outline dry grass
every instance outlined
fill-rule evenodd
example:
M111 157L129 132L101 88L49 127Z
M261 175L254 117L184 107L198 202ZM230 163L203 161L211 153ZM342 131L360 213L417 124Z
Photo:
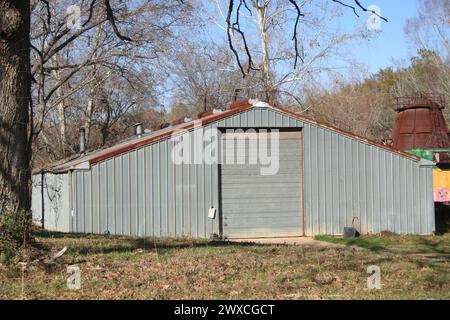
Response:
M70 249L54 267L48 268L33 266L25 274L22 296L22 273L18 267L0 266L0 298L5 299L307 299L450 299L450 236L436 237L417 237L381 236L371 240L384 241L384 247L375 249L333 248L313 248L283 245L275 246L197 241L186 239L139 239L119 237L89 236L53 234L42 234L36 239L54 253L66 245ZM82 288L78 291L68 290L66 286L66 266L76 264L81 268ZM382 290L368 290L366 268L371 265L381 266Z

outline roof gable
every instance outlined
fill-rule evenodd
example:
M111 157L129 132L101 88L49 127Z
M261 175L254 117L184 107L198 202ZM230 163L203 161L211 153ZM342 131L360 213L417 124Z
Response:
M139 138L135 137L121 142L111 147L91 152L81 157L71 158L51 164L49 167L40 170L40 172L65 172L69 170L84 169L89 168L89 165L94 164L126 152L134 150L170 137L174 134L180 131L192 130L198 127L203 127L210 124L218 122L254 108L260 108L263 110L267 109L287 116L295 120L321 127L348 137L361 142L379 147L388 151L396 153L409 158L419 160L419 158L410 154L392 148L379 143L327 124L276 106L272 106L266 103L256 100L250 100L237 103L230 109L217 114L212 114L196 120L159 130Z

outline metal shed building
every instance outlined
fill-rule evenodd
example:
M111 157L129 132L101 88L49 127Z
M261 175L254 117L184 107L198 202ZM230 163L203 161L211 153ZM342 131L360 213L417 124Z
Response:
M234 104L231 109L217 114L209 114L198 120L181 124L128 140L109 148L55 164L33 176L33 217L50 230L70 232L166 237L173 236L209 237L213 234L228 238L330 235L341 235L344 227L350 226L354 217L358 217L356 227L363 234L387 231L404 234L431 234L435 231L432 174L433 162L427 161L280 108L254 100ZM240 151L246 152L253 138L272 145L276 139L279 152L278 167L274 174L266 175L260 173L269 167L261 163L239 162ZM173 162L173 154L180 142L187 146L181 153L181 157L203 158L190 164ZM211 160L216 156L223 159L230 153L237 156L235 163L218 163Z

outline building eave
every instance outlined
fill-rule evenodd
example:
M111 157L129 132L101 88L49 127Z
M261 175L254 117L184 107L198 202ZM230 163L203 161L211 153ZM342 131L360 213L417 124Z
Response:
M278 106L273 106L257 100L250 99L250 100L240 102L230 109L217 114L210 115L187 123L161 130L161 133L143 137L123 142L109 148L88 153L87 155L69 159L65 161L60 161L44 169L40 170L34 173L47 172L60 173L72 170L84 170L89 169L91 165L109 159L126 152L134 150L170 137L180 131L188 131L198 127L202 127L253 108L268 108L283 113L296 119L316 126L321 127L356 140L414 160L420 161L420 158L411 154L393 148L333 126L326 123L309 118Z

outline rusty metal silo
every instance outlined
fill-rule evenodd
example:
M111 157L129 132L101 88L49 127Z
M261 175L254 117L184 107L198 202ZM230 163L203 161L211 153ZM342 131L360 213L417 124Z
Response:
M437 233L444 233L450 231L450 141L448 128L442 112L446 105L444 97L439 95L422 94L415 97L407 97L397 98L397 114L392 135L392 147L405 151L435 163L433 170L433 196L435 204L435 224Z
M392 135L393 147L402 150L415 150L420 149L424 150L431 149L445 149L450 148L449 131L442 112L445 106L445 101L443 97L438 95L425 95L423 94L416 97L407 97L397 98L397 115L395 121L394 129Z

